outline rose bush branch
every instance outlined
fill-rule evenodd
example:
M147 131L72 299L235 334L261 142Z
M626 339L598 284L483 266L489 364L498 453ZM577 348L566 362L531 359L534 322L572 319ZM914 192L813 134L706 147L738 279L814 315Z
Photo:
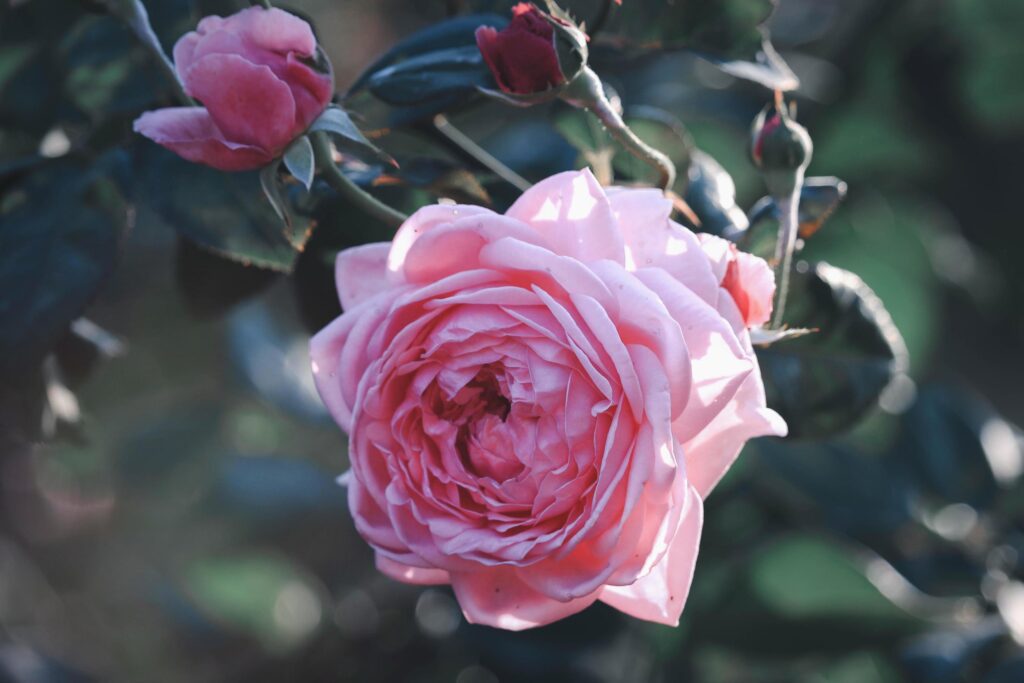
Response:
M606 95L599 77L590 67L586 66L560 97L569 104L578 108L584 109L598 118L610 135L624 147L628 152L653 168L659 175L659 187L668 191L674 184L676 176L675 165L668 156L643 142L628 126Z
M443 114L437 114L432 121L436 130L452 143L468 154L490 171L519 190L524 191L531 187L531 183L501 162L451 123L447 116Z
M332 188L349 199L367 213L392 228L397 228L408 219L406 215L383 203L361 188L345 175L335 162L333 149L328 135L321 131L310 134L314 154L316 169Z
M779 210L779 226L773 262L777 285L771 327L777 329L783 325L793 259L799 230L799 206L805 173L813 152L813 144L807 130L793 119L784 101L781 93L777 91L775 101L764 109L755 120L752 131L751 158L761 171L768 190Z

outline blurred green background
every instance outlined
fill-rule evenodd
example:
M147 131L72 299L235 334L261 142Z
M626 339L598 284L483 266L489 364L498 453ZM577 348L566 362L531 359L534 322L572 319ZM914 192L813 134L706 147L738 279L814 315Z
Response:
M1024 179L1024 4L1018 0L783 0L771 23L773 41L803 83L795 99L817 146L810 174L839 176L850 186L847 199L803 253L858 273L884 301L910 348L911 373L884 396L881 408L851 432L826 441L757 441L708 501L703 547L689 604L678 629L638 622L599 605L551 627L515 634L467 625L448 589L405 586L376 574L371 552L356 534L335 477L346 468L345 440L318 402L308 369L306 345L310 330L334 314L328 265L311 248L290 279L228 263L177 238L165 215L146 202L150 179L137 177L117 267L87 315L118 338L106 340L115 357L100 363L65 338L62 372L77 395L82 420L72 428L53 416L57 437L43 446L0 423L0 602L0 681L54 683L66 681L591 681L1016 683L1024 680L1024 442L1015 424L1024 423L1024 279L1020 197ZM154 100L159 74L148 59L108 16L82 13L78 2L27 0L49 8L35 35L3 33L15 3L0 10L0 170L7 174L27 150L77 142L48 135L55 117L125 143L135 157L148 153L124 127ZM690 55L605 62L601 72L628 105L653 105L677 114L699 145L733 173L739 206L749 207L765 192L746 152L749 123L770 94ZM377 54L404 36L442 18L458 1L307 0L280 4L311 17L344 89ZM488 106L458 122L485 146L533 181L550 171L544 164L571 164L575 153L537 113ZM185 0L146 2L166 47L198 18ZM342 229L322 237L338 246L387 238L385 232L340 207L334 217ZM368 129L384 125L372 103L357 100ZM25 99L26 87L60 82L58 94ZM75 69L62 74L45 53L53 48ZM3 395L0 409L18 412L23 395ZM582 18L599 3L579 2Z

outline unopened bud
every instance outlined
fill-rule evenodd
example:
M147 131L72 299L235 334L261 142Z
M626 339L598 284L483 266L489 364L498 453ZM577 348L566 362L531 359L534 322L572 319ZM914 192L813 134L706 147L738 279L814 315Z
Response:
M784 105L780 102L770 104L762 110L753 123L751 134L751 157L755 165L762 170L770 193L776 197L790 194L796 186L797 181L810 162L813 150L813 144L807 130L792 118Z

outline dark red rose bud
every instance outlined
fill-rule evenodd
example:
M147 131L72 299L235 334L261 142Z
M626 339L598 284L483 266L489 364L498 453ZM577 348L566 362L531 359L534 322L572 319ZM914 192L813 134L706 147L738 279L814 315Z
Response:
M499 32L494 27L480 26L475 34L478 47L501 90L508 94L526 95L541 92L564 83L566 79L561 69L555 45L554 29L539 9L531 3L520 3L513 8L513 17L508 26Z

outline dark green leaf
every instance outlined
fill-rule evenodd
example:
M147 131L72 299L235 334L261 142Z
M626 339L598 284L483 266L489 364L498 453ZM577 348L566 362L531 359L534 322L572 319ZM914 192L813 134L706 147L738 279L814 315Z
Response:
M729 173L711 156L699 150L693 149L688 171L688 182L684 199L700 220L699 231L726 237L743 232L747 227L748 223L745 213L735 204L735 186Z
M492 86L492 76L478 48L474 45L445 49L417 56L376 72L368 80L368 88L376 97L393 106L413 106L431 102L446 100L453 97L468 97L476 93L478 87Z
M799 211L800 236L806 240L817 233L846 196L847 184L836 177L814 177L806 179L801 192ZM766 196L759 200L751 209L749 213L750 227L742 234L734 236L742 249L766 259L773 259L780 217L778 206L772 197Z
M262 291L279 277L277 273L266 269L247 267L233 260L229 260L198 246L192 241L181 237L178 242L175 263L175 274L179 289L190 312L200 317L219 317L239 303Z
M336 147L357 154L369 154L392 165L396 165L393 159L370 141L365 136L354 123L348 113L339 107L333 106L325 110L323 114L311 125L310 132L323 131L333 135Z
M0 372L26 371L37 366L74 319L78 318L106 280L114 266L120 240L128 227L128 207L113 177L126 162L121 154L113 153L89 166L69 160L52 165L8 191L0 204L0 328Z
M922 493L946 503L964 503L983 508L991 505L1000 485L1011 485L1018 479L1024 466L1024 454L1011 426L984 401L963 390L927 388L920 392L913 406L903 415L901 435L896 451L900 456L900 462L909 468Z
M141 220L159 220L205 249L242 263L283 272L291 272L300 246L307 238L312 225L306 212L291 212L291 227L288 232L261 188L260 172L225 173L183 160L172 153L147 142L142 142L137 159Z
M778 411L788 423L790 438L829 436L849 428L876 406L879 397L896 376L906 371L908 363L904 342L881 301L856 275L821 262L793 273L785 320L787 326L817 329L817 333L757 350L765 383L769 406Z
M449 19L435 24L404 39L395 45L390 50L368 67L350 88L349 95L356 93L366 87L372 77L382 70L394 64L419 56L452 48L476 46L475 31L482 25L491 26L500 29L507 25L508 21L506 17L495 14L478 14Z
M797 87L798 81L792 72L771 46L764 26L775 7L776 0L635 0L623 4L602 35L612 37L613 43L639 49L688 49L734 76L754 81L772 89L791 90Z

